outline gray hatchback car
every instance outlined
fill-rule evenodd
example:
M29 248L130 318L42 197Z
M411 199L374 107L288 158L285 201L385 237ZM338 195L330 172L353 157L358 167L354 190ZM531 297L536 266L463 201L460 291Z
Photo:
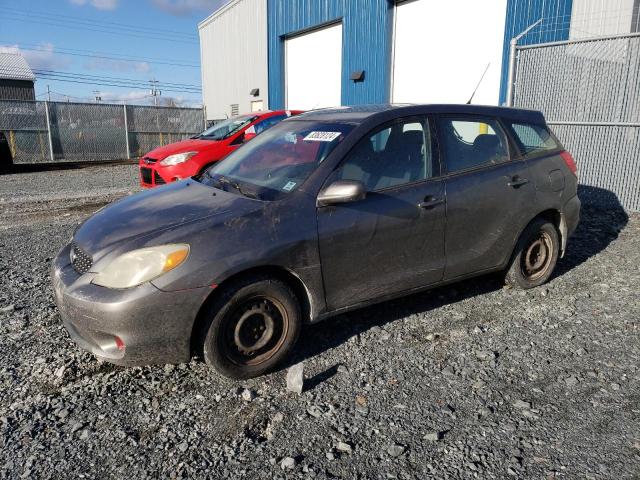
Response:
M303 326L347 310L489 272L504 271L507 283L525 289L547 282L580 218L575 162L549 130L541 112L465 105L396 106L384 105L314 111L283 121L196 177L130 196L108 206L85 221L53 262L52 276L58 308L71 337L82 347L115 364L128 365L187 361L196 353L226 376L241 378L255 377L271 369L291 351Z

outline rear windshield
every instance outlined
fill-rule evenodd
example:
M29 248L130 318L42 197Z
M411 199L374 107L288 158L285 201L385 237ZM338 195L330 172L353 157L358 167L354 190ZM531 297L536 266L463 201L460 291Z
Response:
M196 137L207 140L222 140L229 137L259 117L252 115L246 115L244 116L240 116L225 120L214 125L209 128Z
M524 155L530 155L535 153L555 150L559 148L558 143L550 132L545 126L530 124L512 123L511 127L516 136Z

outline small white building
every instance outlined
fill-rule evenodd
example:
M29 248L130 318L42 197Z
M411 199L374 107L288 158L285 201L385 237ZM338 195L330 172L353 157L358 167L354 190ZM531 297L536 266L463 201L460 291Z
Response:
M245 112L264 110L268 108L268 91L267 4L267 0L233 0L201 22L198 26L200 40L203 101L208 120L219 120Z

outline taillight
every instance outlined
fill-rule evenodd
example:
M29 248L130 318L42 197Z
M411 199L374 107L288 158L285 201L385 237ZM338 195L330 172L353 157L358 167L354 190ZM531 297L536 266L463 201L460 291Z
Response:
M125 347L125 344L121 338L117 336L114 337L116 348L120 351L124 351Z
M570 171L575 175L577 176L577 166L575 161L571 154L567 151L564 151L560 153L561 158L562 157Z

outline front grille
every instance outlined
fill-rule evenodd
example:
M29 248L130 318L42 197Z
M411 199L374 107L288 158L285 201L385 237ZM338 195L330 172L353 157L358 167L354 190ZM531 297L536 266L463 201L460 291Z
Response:
M166 183L163 178L159 175L157 171L154 171L154 183L157 185L165 184Z
M148 184L152 184L152 169L146 168L142 167L144 168L140 168L141 178L142 178L142 182Z
M87 272L91 268L92 264L92 259L90 255L85 252L77 245L74 242L71 246L70 257L71 263L73 267L79 274L83 274Z
M143 160L146 164L155 164L157 161L157 159L155 159L148 157L144 157Z

